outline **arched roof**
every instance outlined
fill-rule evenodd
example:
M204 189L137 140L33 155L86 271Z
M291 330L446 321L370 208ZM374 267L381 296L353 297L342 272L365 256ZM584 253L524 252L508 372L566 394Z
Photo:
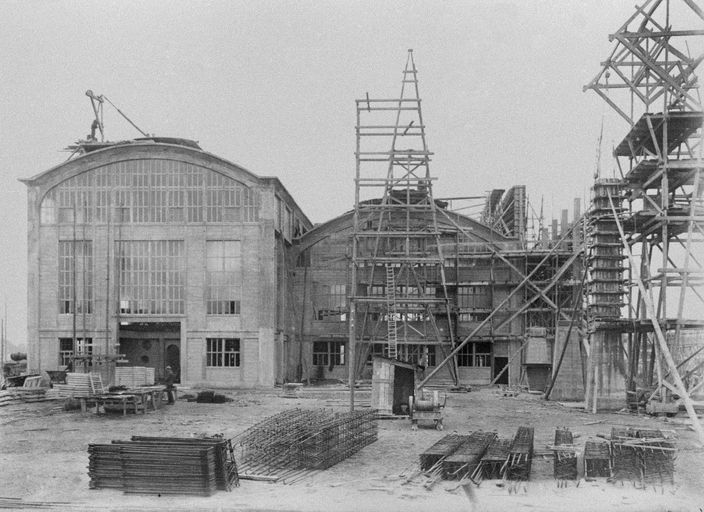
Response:
M492 243L516 242L516 240L508 237L486 225L476 220L460 214L442 209L438 209L437 221L440 231L447 230L455 231L458 225L470 235L481 241ZM335 233L352 229L354 211L349 211L324 223L315 225L312 229L299 238L299 251L303 251L314 245L323 239Z
M62 182L68 179L88 171L110 164L124 161L144 159L167 159L180 161L207 168L241 182L249 187L261 182L261 178L250 171L236 164L201 149L194 143L188 145L178 142L178 139L162 139L143 139L118 143L93 150L82 155L55 166L30 178L20 180L28 186L40 188L47 191Z

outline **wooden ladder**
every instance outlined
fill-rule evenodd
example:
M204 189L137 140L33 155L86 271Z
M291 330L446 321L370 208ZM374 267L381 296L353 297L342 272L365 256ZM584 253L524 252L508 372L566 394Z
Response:
M386 264L386 289L387 311L387 350L389 358L396 359L398 355L397 352L397 334L396 311L395 280L394 270L393 266Z

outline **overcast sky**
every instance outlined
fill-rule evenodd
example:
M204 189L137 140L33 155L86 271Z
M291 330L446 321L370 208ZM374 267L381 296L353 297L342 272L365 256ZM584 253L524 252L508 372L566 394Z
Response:
M476 195L517 184L527 184L529 199L537 207L544 196L547 215L559 216L559 209L572 207L573 198L587 196L593 173L601 119L606 113L605 152L625 134L627 127L592 91L582 92L612 48L607 38L633 13L633 1L492 1L255 1L0 1L0 45L0 203L4 222L0 223L0 300L7 303L10 339L22 343L26 337L26 188L18 179L30 177L64 161L68 155L60 150L88 133L93 116L86 90L107 96L145 132L198 140L203 148L259 174L277 176L313 222L323 222L353 207L355 100L368 92L372 98L398 96L407 49L414 48L429 147L435 154L431 170L438 179L435 196ZM138 133L106 104L105 113L106 139L115 140L137 137Z

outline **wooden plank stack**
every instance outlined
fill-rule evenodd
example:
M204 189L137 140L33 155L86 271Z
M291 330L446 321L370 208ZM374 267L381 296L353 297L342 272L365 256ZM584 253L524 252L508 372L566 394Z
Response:
M134 366L129 366L125 367L117 367L115 370L115 386L124 386L128 388L132 388L144 386L150 386L154 384L155 380L155 369L150 367Z
M209 496L217 489L229 491L239 483L233 448L230 441L219 437L199 439L191 438L144 437L134 436L131 441L114 441L110 444L89 444L89 465L90 487L95 489L104 488L118 488L127 493L150 494L183 494Z
M61 396L76 398L88 397L103 393L103 388L102 379L99 373L89 372L91 373L67 373L66 380L67 384L55 384L53 389L57 389Z

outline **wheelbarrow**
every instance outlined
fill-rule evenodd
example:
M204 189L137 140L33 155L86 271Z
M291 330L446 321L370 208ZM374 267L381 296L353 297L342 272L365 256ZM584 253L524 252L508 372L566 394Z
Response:
M443 395L442 402L440 399L439 392L436 390L431 393L421 389L419 397L409 396L409 407L412 430L417 430L419 421L428 423L433 422L434 428L438 430L443 430L443 411L446 403L447 395Z

